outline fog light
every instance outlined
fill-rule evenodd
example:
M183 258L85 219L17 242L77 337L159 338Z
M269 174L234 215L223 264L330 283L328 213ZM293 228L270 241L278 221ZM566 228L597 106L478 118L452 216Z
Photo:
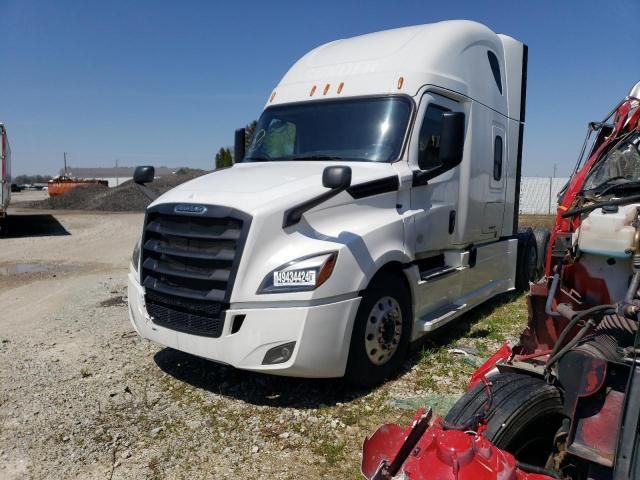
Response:
M263 360L262 364L265 365L279 364L288 361L291 357L293 353L295 346L295 342L291 342L289 343L283 344L268 350Z

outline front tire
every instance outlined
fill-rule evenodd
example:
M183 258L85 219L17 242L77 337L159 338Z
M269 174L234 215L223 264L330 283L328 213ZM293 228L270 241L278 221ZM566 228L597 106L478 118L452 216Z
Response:
M365 291L356 316L352 334L345 378L350 384L361 387L367 387L379 384L399 370L406 356L409 345L411 325L411 298L403 278L399 273L383 273L376 276Z
M490 382L493 399L487 417L487 430L482 434L496 446L513 454L519 461L543 467L554 447L554 436L564 420L562 399L559 390L555 387L547 384L544 379L516 373L504 373L487 377ZM483 412L487 396L484 383L479 383L460 398L448 413L445 419L448 423L458 425L469 421L474 415Z

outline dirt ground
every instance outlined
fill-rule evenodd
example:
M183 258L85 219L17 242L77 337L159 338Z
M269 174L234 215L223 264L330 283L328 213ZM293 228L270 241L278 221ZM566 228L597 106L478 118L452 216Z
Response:
M14 195L9 237L0 241L0 479L80 478L111 479L165 478L246 478L259 472L274 478L359 478L360 449L364 438L384 422L408 422L419 405L431 404L442 413L463 391L468 377L479 358L462 358L451 353L450 348L464 346L475 350L478 357L488 356L506 337L513 337L523 324L526 312L522 296L504 295L464 317L435 336L412 354L398 378L370 391L353 391L337 380L299 380L253 374L218 365L144 341L135 334L127 318L126 277L131 252L141 227L143 214L114 214L21 209L21 203L42 192L26 192Z

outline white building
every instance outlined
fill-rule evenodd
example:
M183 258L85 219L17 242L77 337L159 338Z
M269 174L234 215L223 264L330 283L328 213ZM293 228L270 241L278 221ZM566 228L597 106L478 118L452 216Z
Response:
M67 170L67 175L74 177L86 179L91 179L106 180L109 187L115 187L133 178L135 167L85 167L69 167ZM175 173L180 167L171 168L167 167L156 167L155 172L156 177L160 177ZM60 175L66 173L61 168Z

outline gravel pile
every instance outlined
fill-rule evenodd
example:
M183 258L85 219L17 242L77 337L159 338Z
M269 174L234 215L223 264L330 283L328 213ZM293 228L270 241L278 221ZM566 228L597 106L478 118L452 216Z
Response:
M97 184L92 184L79 186L62 195L48 198L44 200L32 202L29 206L33 208L102 211L142 211L152 202L134 182L130 180L114 188L110 188ZM161 194L187 181L207 172L202 172L183 174L176 174L157 179L147 186L155 193Z

